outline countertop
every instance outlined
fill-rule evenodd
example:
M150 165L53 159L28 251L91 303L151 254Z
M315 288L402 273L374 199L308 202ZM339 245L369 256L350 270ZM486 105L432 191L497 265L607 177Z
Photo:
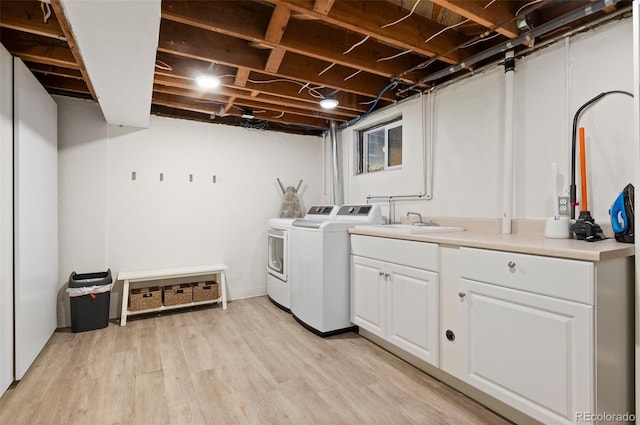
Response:
M444 245L479 248L521 253L595 262L635 255L634 244L627 244L616 242L614 238L593 242L580 241L575 239L549 239L540 234L500 234L471 231L467 231L444 233L422 234L393 233L386 230L379 230L360 227L349 229L349 234L398 239L422 242L429 242Z

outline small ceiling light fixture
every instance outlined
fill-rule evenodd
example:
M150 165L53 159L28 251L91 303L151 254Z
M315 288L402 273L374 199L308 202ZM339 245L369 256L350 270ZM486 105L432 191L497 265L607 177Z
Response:
M196 78L196 82L201 88L206 89L211 89L220 86L220 78L213 74L214 63L212 62L209 66L206 72L200 75Z
M244 109L242 113L241 118L246 119L254 119L255 117L252 109Z
M327 98L322 99L319 103L322 108L327 109L333 109L337 107L339 103L336 99L331 97L327 97Z

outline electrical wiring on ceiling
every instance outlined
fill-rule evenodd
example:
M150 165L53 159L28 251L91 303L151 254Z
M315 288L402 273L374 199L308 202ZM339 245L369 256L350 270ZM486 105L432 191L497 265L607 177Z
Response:
M260 130L267 130L269 127L269 122L264 120L259 120L249 119L238 117L238 122L240 126L247 129Z
M278 115L271 118L282 118L284 116L285 112L283 111Z
M319 76L323 74L334 66L336 65L335 61L334 63L332 63L316 75L318 75Z
M442 29L425 40L425 43L429 43L432 40L446 31L450 29L452 29L462 25L470 21L470 19L466 19L456 24L446 27Z
M363 71L361 70L357 70L357 71L348 76L344 78L344 81L346 81L357 75Z
M357 104L362 105L367 105L371 104L375 102L375 99L372 99L372 100L364 102L360 102Z
M50 18L52 13L50 5L46 2L41 0L40 6L43 13L43 20L45 24L47 24L49 19Z
M470 40L447 51L434 56L428 60L409 69L405 71L397 76L401 77L417 70L423 70L432 64L436 62L442 57L457 50L461 48L469 47L479 40ZM513 18L517 17L520 12L526 8L531 6L542 2L542 0L534 0L519 8ZM431 40L446 30L448 29L446 28L430 37L427 41ZM489 7L496 0L493 0L483 7L485 9ZM494 31L496 27L494 27L489 30ZM489 39L487 36L483 41ZM461 25L464 21L460 23L456 25Z
M277 82L285 82L297 84L301 86L301 89L297 92L300 93L307 88L309 93L312 97L320 99L325 97L319 92L317 91L325 86L320 86L313 88L309 87L310 83L302 83L298 81L290 79L282 79L260 80L254 80L248 79L247 81L252 83L259 84L267 84Z
M483 9L486 9L494 3L497 1L495 0L491 0L488 4L483 7Z
M374 101L373 101L371 106L366 112L355 119L349 122L347 122L339 126L338 129L344 129L358 122L371 113L375 108L377 104L387 90L395 88L399 84L396 82L391 82L381 90Z
M460 45L460 48L467 48L482 42L490 40L500 35L499 33L496 33L488 37L486 36L491 32L487 32L482 34L478 40L473 41Z
M173 71L173 68L168 64L167 63L157 59L155 65L156 68L167 71Z
M378 59L377 58L377 62L380 62L394 59L401 56L412 52L412 50L411 49L407 49L407 50L391 56Z
M348 49L342 53L344 55L350 53L352 50L366 42L370 37L370 35L367 35L360 41L354 44Z
M397 24L410 17L414 12L421 0L416 0L415 4L414 5L409 14L393 22L380 26L380 30Z
M214 100L204 99L195 99L194 102L197 103L215 104L216 105L222 106L222 102Z
M542 2L544 0L534 0L522 6L515 12L514 16L517 17L520 13L523 10L532 5Z

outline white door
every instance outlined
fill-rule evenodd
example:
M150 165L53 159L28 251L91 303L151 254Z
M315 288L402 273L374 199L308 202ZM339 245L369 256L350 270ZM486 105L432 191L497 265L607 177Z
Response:
M13 76L12 67L13 59L6 49L0 44L0 205L0 397L13 381L14 356L13 335L13 322L14 318L13 303Z
M410 353L436 366L439 362L439 303L438 274L432 272L388 263L387 267L388 279L388 298L387 305L389 324L387 337L390 342Z
M56 307L59 286L58 281L57 134L57 105L22 62L17 57L14 61L14 133L15 179L14 183L15 241L15 379L20 380L55 330L57 323Z
M463 379L515 408L524 412L544 423L575 423L577 412L594 412L595 403L592 397L594 385L593 370L593 311L592 306L463 279L460 284L462 327L464 331L459 338L463 355Z
M385 301L386 297L385 290L385 263L380 261L352 255L351 260L351 321L362 328L369 331L382 338L386 338L385 331Z

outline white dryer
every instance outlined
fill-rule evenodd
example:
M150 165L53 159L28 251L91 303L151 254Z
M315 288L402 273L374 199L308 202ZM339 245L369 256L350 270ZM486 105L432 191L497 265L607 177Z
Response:
M267 280L267 294L270 300L276 305L285 311L290 312L290 284L289 263L291 247L289 236L290 229L295 218L273 218L268 221L267 235L268 239ZM306 216L311 220L327 220L335 217L338 207L332 206L312 206Z
M291 311L298 322L311 331L321 336L328 336L354 329L350 319L350 267L349 263L350 245L348 229L363 224L383 224L379 205L342 205L334 219L323 221L300 219L294 221L290 233L291 246L295 247L291 252L290 258L291 294Z

